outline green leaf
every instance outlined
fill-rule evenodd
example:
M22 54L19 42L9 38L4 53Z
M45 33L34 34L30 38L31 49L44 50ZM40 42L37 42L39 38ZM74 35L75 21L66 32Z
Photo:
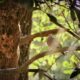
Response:
M58 23L56 17L51 14L47 13L47 14L50 19L50 21L55 23L56 25Z
M74 22L76 19L75 11L72 9L70 9L70 12L71 18Z

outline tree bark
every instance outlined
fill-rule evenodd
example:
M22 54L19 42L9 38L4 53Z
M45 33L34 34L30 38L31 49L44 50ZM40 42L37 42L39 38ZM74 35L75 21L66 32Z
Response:
M30 34L31 32L32 15L32 9L30 9L31 7L29 9L29 6L25 6L19 3L16 3L15 0L5 0L5 2L0 5L0 69L16 68L18 67L19 56L17 52L17 49L19 45L20 35L21 37L20 32L21 34L20 30L19 25L20 23L21 27L23 35ZM18 74L16 72L10 73L3 73L3 75L0 71L0 80L18 80ZM23 45L22 47L21 45L21 52L20 63L21 65L24 61L25 63L24 59L27 55L27 57L26 61L29 57L28 51L29 49L29 45L25 46L27 45ZM22 75L24 75L21 80L28 80L28 73L24 74ZM25 76L26 74L27 76Z
M31 34L31 30L32 26L31 28L32 24L32 8L29 6L27 6L26 11L26 13L21 22L21 26L22 34L23 36ZM29 58L29 46L31 45L24 45L20 47L21 54L20 59L20 64L21 66L24 62L25 64L25 60L26 62ZM20 76L20 79L18 80L28 80L28 72L24 72L26 73L22 73ZM28 11L27 12L27 10L28 10Z

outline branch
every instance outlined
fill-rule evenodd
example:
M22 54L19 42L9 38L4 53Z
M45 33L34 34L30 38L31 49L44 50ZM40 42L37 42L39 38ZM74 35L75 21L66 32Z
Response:
M63 48L59 50L58 50L54 52L55 51L46 51L42 52L37 55L33 57L29 60L27 61L23 64L22 65L19 69L19 70L17 71L22 72L26 71L28 66L35 61L45 56L49 55L53 53L59 52L63 52L67 50L67 48Z
M48 72L46 70L42 69L28 69L28 72L32 72L36 73L41 71L44 72Z
M50 75L46 73L41 73L50 80L54 80L53 79Z
M27 67L32 63L37 60L45 56L46 56L49 51L44 51L46 52L42 52L37 55L33 57L29 60L24 63L18 70L20 73L23 72L27 71Z
M69 33L74 37L80 40L80 36L78 35L74 32L69 29L65 28L62 24L59 23L56 17L51 14L47 13L48 18L49 16L50 21L54 23L59 26L59 27L63 29L67 32Z
M60 30L58 29L55 29L51 30L45 31L31 35L28 35L20 38L20 45L22 45L27 44L27 45L31 43L31 40L32 42L34 38L39 37L45 37L49 35L50 34L58 34L56 33Z
M35 61L39 59L52 53L55 53L51 51L44 51L46 52L42 52L37 55L33 57L29 60L24 63L21 67L15 68L2 69L0 69L0 74L11 73L16 73L14 72L20 73L28 71L29 72L36 72L40 70L37 70L27 69L28 66ZM63 52L67 51L68 47L65 47L60 50L56 51L57 52ZM80 46L78 46L76 50L80 50Z
M61 27L62 28L70 34L77 39L79 39L80 41L80 36L76 34L76 33L71 31L68 29L64 27L60 24L59 23L59 27Z
M4 74L4 75L8 73L9 74L14 73L12 74L17 73L18 73L18 68L9 68L5 69L0 69L0 74ZM42 72L46 72L46 70L40 69L29 69L26 71L31 72L32 72L36 73L42 71Z
M45 56L49 55L53 53L62 52L60 53L67 51L68 47L64 47L64 48L58 50L54 52L55 51L48 51L42 52L37 55L33 57L29 60L24 63L18 70L20 73L27 71L27 67L32 63L37 60ZM80 46L79 48L78 46L76 50L80 50Z
M49 35L50 34L54 34L54 35L58 33L59 29L55 29L51 30L45 31L31 35L23 36L25 37L20 37L20 46L25 44L28 45L32 42L34 38L39 37L45 37ZM69 33L75 37L75 38L80 39L80 37L75 33L64 27L60 24L58 22L58 26L62 28Z
M0 74L11 73L18 73L27 72L25 71L33 72L35 70L28 70L27 68L30 64L39 59L52 53L54 52L50 51L45 51L43 52L42 52L37 55L33 57L29 60L27 61L21 66L17 68L12 68L4 69L0 69ZM61 50L60 49L61 52L66 50L66 48L65 48ZM60 52L58 51L56 51L56 52ZM37 69L36 71L38 71Z

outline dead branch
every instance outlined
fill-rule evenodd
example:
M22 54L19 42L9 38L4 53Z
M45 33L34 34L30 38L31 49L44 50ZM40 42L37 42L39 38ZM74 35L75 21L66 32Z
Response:
M19 69L18 71L21 72L23 72L27 70L27 66L28 66L35 61L43 57L53 53L59 52L63 52L67 50L67 48L61 48L63 49L53 52L55 51L48 51L50 50L42 52L37 55L33 57L29 60L24 63Z
M67 51L68 47L65 47L59 50L54 52L55 51L48 51L42 52L37 55L33 57L29 60L24 63L18 70L20 73L26 71L27 71L27 66L28 66L35 61L43 57L54 53L61 52L61 53ZM79 48L78 46L76 50L80 50L80 46ZM63 54L62 53L62 55L63 55Z
M50 34L54 34L54 35L58 33L59 29L55 29L51 30L45 31L31 35L27 35L23 37L20 37L20 46L26 44L27 45L31 43L31 40L32 42L34 38L39 37L45 37L49 35ZM75 33L64 27L60 24L59 23L59 27L63 28L65 31L69 33L74 37L78 39L80 39L80 37Z
M31 43L31 40L32 42L34 38L39 37L45 37L49 35L50 34L58 34L56 33L60 30L58 29L55 29L51 30L45 31L31 35L28 35L20 38L20 45L22 45L27 44L27 45Z
M29 60L27 61L20 67L18 71L21 72L27 71L27 67L33 62L45 56L46 56L49 51L44 51L46 52L41 52L41 53L33 57Z
M0 69L0 73L4 73L7 72L5 73L9 72L12 73L16 72L20 73L28 71L29 72L36 72L40 70L33 70L27 69L27 65L28 66L35 61L39 59L52 53L60 52L64 52L67 51L68 47L65 47L55 52L49 51L42 52L37 55L33 57L29 60L27 61L21 66L17 68L5 69ZM80 50L80 46L78 46L76 50Z

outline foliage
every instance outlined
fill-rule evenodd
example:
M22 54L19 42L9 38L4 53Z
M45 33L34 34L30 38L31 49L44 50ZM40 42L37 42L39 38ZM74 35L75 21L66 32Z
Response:
M30 78L32 74L33 75L32 80L34 76L34 80L54 80L69 80L70 78L74 78L74 77L78 80L80 79L80 76L78 76L77 76L80 73L79 63L80 61L80 41L80 35L79 37L80 31L80 1L78 0L15 0L17 1L13 0L16 2L23 5L28 5L32 7L33 7L33 16L32 33L33 34L21 37L20 40L20 45L25 44L30 45L30 59L19 68L21 69L17 69L21 72L23 69L23 73L27 68L29 64L30 65L29 68L38 69L38 71L34 72L34 74L31 73L30 76ZM6 0L0 0L0 4L4 4ZM21 41L23 38L24 37L24 39L25 40ZM75 72L77 74L75 75ZM31 42L31 46L30 44Z
M37 6L39 6L39 8L35 10L34 9L33 16L33 23L32 34L39 32L46 31L44 30L49 30L57 28L59 28L59 27L64 29L66 31L61 31L57 33L58 34L51 36L57 38L54 40L58 40L60 43L62 48L67 47L68 49L63 53L66 55L64 55L60 52L54 53L56 52L51 52L54 54L49 53L47 53L52 55L46 56L40 59L35 61L34 63L30 65L30 68L38 68L46 70L51 76L53 80L54 77L55 79L56 80L69 80L70 76L74 69L78 66L80 58L79 60L79 58L80 54L78 50L77 52L77 49L79 46L80 45L79 38L75 36L79 36L79 19L78 14L75 9L75 8L71 7L73 6L77 6L76 5L75 3L74 5L69 2L65 1L67 2L60 0L57 1L59 2L55 2L58 0L54 0L49 2L38 4ZM39 53L47 50L50 49L50 48L47 43L47 38L45 37L40 37L42 38L38 38L34 39L34 40L31 45L30 51L31 57ZM40 80L45 80L45 79L48 80L45 77L44 79L42 78L40 76ZM77 80L80 79L80 77L77 77ZM54 43L52 47L54 48ZM35 79L33 80L36 80L36 77L34 77ZM50 36L49 34L48 38ZM73 37L71 36L72 34L73 36ZM57 41L54 42L57 43ZM42 77L44 77L43 74ZM80 10L79 13L80 15ZM36 75L38 76L37 73ZM39 1L38 3L40 3ZM67 32L69 33L66 33Z

